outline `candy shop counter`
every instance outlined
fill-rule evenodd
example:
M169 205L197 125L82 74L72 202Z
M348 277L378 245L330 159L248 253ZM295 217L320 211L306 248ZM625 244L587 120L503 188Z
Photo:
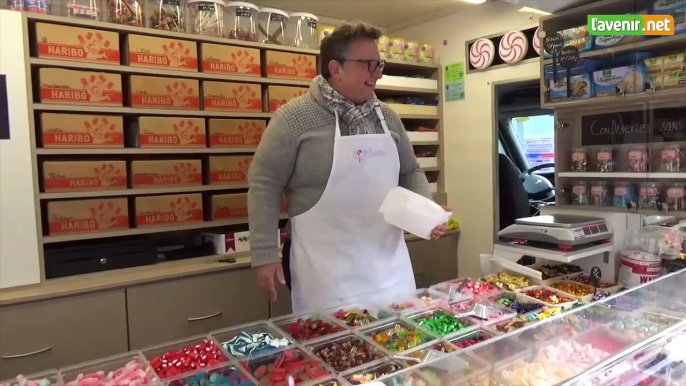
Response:
M398 297L389 304L356 304L304 314L284 316L214 331L161 345L147 347L104 359L8 380L7 385L49 386L61 384L72 386L117 385L204 385L209 386L288 385L291 377L296 385L354 385L378 381L388 386L491 385L621 385L638 384L642 378L673 385L686 384L683 349L686 326L686 301L678 292L686 286L685 271L668 275L639 287L622 291L591 303L577 302L568 309L535 303L517 302L511 293L495 288L485 281L473 282L458 294L452 288L460 284L458 279Z

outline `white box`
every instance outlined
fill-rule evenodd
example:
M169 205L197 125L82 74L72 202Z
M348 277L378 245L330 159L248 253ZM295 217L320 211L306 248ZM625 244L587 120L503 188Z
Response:
M432 183L429 183L429 188L431 193L437 193L438 191L438 183L436 182Z
M436 157L418 157L417 159L419 163L420 167L425 168L433 167L437 167L438 165L438 158Z
M428 91L436 91L438 88L438 84L437 80L433 79L411 78L409 77L384 75L384 76L376 82L377 86L386 86L406 88L412 88L425 89Z
M439 141L438 132L429 132L411 131L407 131L408 138L413 142L424 142Z
M201 233L201 240L203 243L210 242L214 245L215 250L215 254L222 255L249 252L250 250L250 242L249 231L239 232L222 234L212 233ZM286 234L285 228L278 229L276 234L278 242L278 246L282 247L285 240Z

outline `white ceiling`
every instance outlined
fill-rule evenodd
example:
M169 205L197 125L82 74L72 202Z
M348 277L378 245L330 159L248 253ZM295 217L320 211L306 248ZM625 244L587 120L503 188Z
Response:
M461 10L467 7L473 7L479 5L468 4L460 0L254 0L253 3L259 6L264 6L278 8L283 10L308 12L327 19L336 19L346 21L363 21L385 29L415 20L422 20L428 18L434 18ZM320 24L326 24L326 20L320 20Z

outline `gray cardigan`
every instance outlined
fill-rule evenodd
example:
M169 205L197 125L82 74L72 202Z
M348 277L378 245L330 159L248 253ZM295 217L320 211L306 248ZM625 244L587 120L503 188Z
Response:
M313 81L307 94L294 99L276 111L261 139L249 170L248 209L252 263L253 267L280 262L276 227L280 217L280 205L283 192L286 192L288 217L293 217L306 212L316 204L323 193L331 171L333 155L335 116L324 100L317 83ZM431 199L427 178L419 166L410 141L398 115L385 104L381 102L381 109L390 132L398 147L400 166L399 185ZM341 135L348 135L348 126L341 120ZM380 122L376 132L383 133Z

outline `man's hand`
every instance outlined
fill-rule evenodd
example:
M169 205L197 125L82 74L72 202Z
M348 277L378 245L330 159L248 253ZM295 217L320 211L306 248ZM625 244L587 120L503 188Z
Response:
M269 301L273 302L277 300L277 295L274 277L276 276L277 279L281 285L285 285L286 283L283 270L281 263L272 263L255 268L256 276L258 285L259 285L268 297Z
M431 239L434 240L441 238L445 233L448 229L448 225L447 222L445 223L440 225L433 229L431 233ZM452 212L452 211L449 207L441 205L442 208L447 212Z

